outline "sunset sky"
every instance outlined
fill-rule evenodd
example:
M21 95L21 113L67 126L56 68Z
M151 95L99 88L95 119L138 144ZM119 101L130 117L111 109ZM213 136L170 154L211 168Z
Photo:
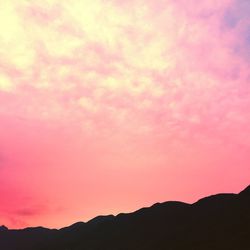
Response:
M0 2L0 223L12 228L21 228L38 225L53 228L67 226L77 221L87 221L99 214L116 214L120 212L130 212L142 207L169 200L179 200L191 202L209 194L221 192L238 192L250 183L250 0L46 0L6 0Z

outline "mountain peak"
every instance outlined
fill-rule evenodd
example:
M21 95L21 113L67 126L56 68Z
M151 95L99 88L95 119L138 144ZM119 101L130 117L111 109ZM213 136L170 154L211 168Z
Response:
M244 190L239 193L245 195L250 195L250 185L248 185Z
M97 224L108 221L112 220L115 216L113 215L105 215L107 216L100 215L102 216L98 216L92 219L87 222L89 224Z
M0 226L0 231L7 231L9 229L5 226L4 225Z

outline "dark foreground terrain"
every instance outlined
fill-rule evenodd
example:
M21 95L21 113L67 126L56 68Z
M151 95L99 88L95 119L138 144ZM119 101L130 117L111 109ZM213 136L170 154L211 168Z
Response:
M164 250L223 250L250 250L250 186L238 194L219 194L204 198L193 204L188 204L180 202L168 202L156 204L149 208L144 208L129 214L120 214L117 216L103 216L97 217L86 223L80 222L59 230L52 230L40 227L36 228L29 228L22 230L9 230L4 227L0 227L0 250Z

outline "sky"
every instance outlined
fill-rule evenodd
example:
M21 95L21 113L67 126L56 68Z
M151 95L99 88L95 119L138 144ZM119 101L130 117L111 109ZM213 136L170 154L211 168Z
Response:
M204 196L221 192L239 192L250 183L250 0L158 0L7 0L0 2L0 223L12 228L39 226L58 228L80 221L86 221L100 214L114 214L133 211L142 207L169 200L193 202Z

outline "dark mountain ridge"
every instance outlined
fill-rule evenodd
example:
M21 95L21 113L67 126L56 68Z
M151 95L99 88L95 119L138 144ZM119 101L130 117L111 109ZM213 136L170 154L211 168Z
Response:
M3 225L1 226L0 227L0 231L5 231L9 229L5 226Z
M132 213L104 216L99 216L85 223L79 222L59 230L42 228L43 227L29 228L21 230L8 230L5 226L0 227L0 249L5 250L120 250L177 250L181 249L190 250L250 250L250 186L249 186L238 194L220 194L214 195L201 199L195 203L191 204L176 201L172 201L161 203L157 203L148 208L143 208Z

